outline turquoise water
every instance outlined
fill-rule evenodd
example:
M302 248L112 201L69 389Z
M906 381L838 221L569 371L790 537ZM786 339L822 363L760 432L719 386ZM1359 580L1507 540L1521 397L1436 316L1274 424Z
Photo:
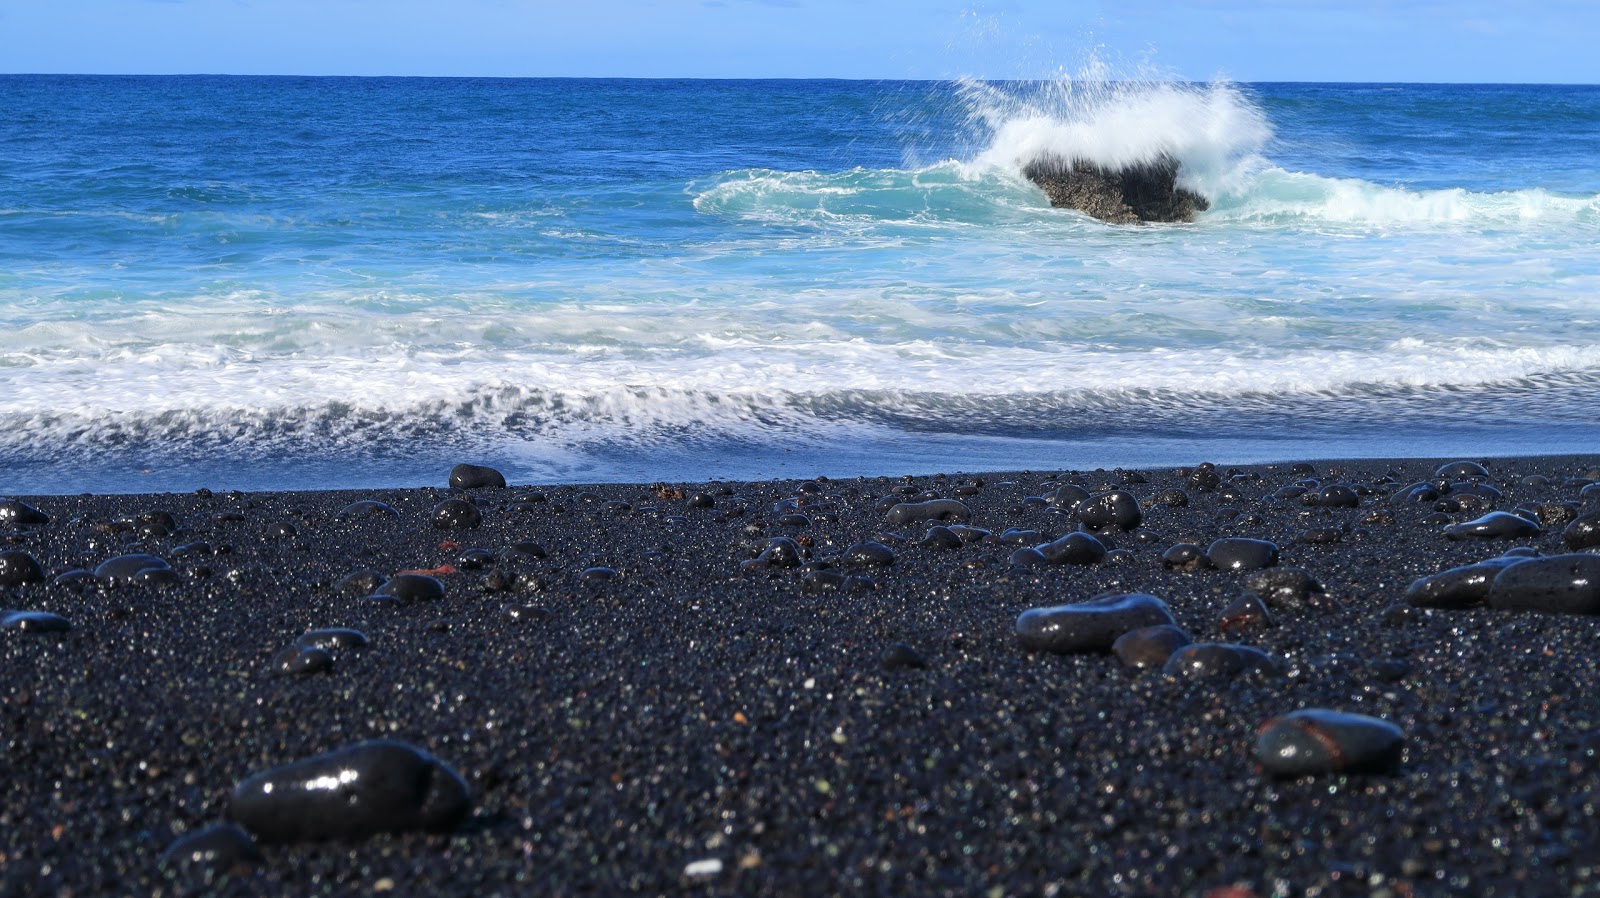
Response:
M1343 455L1464 455L1596 451L1600 434L1600 88L1521 86L219 78L0 77L0 492L437 484L456 460L495 464L516 481L697 479L1262 460ZM1213 208L1191 225L1117 228L1050 206L1019 168L1043 150L1117 161L1170 151Z

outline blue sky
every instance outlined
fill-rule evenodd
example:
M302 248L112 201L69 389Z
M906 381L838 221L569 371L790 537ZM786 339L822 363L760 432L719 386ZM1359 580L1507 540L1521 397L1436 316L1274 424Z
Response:
M1348 81L1600 82L1600 3L1595 0L1213 0L1002 0L990 3L816 0L150 0L5 0L0 5L0 72L712 77L984 78L1047 77L1060 70L1077 71L1091 52L1124 74L1143 66L1188 79Z

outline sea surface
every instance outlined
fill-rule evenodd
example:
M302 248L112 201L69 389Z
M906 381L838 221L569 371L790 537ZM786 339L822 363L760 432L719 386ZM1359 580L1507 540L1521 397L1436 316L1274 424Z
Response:
M0 493L441 485L455 461L494 464L516 482L638 481L1138 466L1361 456L1479 456L1600 450L1600 86L1169 83L1148 81L928 82L0 76ZM1169 153L1212 207L1191 225L1113 226L1050 205L1019 170L1040 152L1118 163Z

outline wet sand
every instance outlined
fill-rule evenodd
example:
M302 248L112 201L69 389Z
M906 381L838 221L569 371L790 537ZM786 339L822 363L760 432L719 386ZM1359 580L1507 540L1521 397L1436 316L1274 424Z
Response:
M1565 554L1564 518L1600 509L1600 456L1479 460L1493 488L1416 501L1389 497L1452 459L1216 467L1217 484L1191 471L1062 471L823 481L104 496L12 497L50 516L47 524L0 524L5 549L38 561L42 582L13 554L0 607L59 614L70 630L15 626L0 634L0 894L825 895L1558 895L1600 893L1599 621L1594 616L1487 608L1424 609L1405 602L1413 580L1520 548ZM178 837L228 820L234 785L263 771L376 738L410 743L456 771L471 792L470 812L447 833L411 832L329 841L259 842L260 859L206 865L161 858ZM1108 651L1062 654L1024 649L1014 628L1022 611L1083 601L1105 592L1156 595L1193 639L1253 645L1274 660L1267 671L1184 675L1130 668ZM1254 750L1264 722L1303 707L1381 717L1404 732L1395 771L1273 777ZM1267 602L1271 625L1222 615L1256 572L1174 567L1180 543L1204 549L1225 536L1272 541L1280 568L1299 568L1324 587L1315 603ZM1012 553L1079 529L1078 515L1045 499L1064 483L1134 495L1143 520L1098 536L1110 554L1093 564L1017 565ZM922 545L933 522L889 515L887 496L913 502L928 493L959 501L992 538ZM309 629L357 628L370 644L330 651L331 669L280 674L281 652ZM1521 506L1545 525L1531 536L1449 539L1445 527ZM160 557L172 571L114 583L82 573L129 552ZM408 569L441 582L444 597L370 598L373 585ZM1313 494L1334 483L1352 489L1356 507L1307 505L1296 482ZM455 497L474 503L482 521L458 506L436 527L435 506ZM752 563L772 537L795 540ZM1009 527L1038 532L1001 542Z

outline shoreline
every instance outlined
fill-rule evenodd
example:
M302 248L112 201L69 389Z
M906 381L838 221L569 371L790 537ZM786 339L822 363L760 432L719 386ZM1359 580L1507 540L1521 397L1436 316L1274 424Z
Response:
M1581 850L1600 838L1600 719L1583 686L1599 675L1600 617L1547 612L1413 607L1404 596L1413 580L1520 549L1563 555L1562 516L1599 510L1599 454L1481 459L1498 494L1457 489L1457 509L1388 497L1458 458L1319 460L1295 464L1215 466L1215 481L1174 470L992 473L752 482L522 486L455 491L433 488L10 497L51 516L48 524L0 523L5 550L32 556L45 580L3 586L0 607L60 614L66 632L0 631L0 714L5 715L0 894L131 890L148 894L790 894L794 893L1199 895L1344 894L1548 894L1600 888L1600 871ZM470 812L447 831L258 845L258 861L161 864L177 838L225 821L235 785L253 775L371 739L403 740L458 772L471 794ZM1082 602L1104 592L1154 594L1195 641L1251 645L1272 657L1270 670L1193 675L1133 670L1108 651L1062 654L1020 646L1015 623L1024 610ZM1272 777L1254 748L1265 722L1305 707L1383 718L1404 733L1397 771ZM1322 586L1324 601L1267 603L1271 626L1225 614L1256 572L1169 567L1168 549L1239 537L1273 542L1278 570L1298 568ZM1012 553L1075 531L1081 520L1050 494L1074 482L1089 492L1130 491L1143 513L1137 527L1100 534L1106 556L1094 563L1018 566ZM328 669L275 675L279 653L310 629L356 628L370 644L331 652ZM1500 539L1447 539L1445 527L1523 505L1549 511L1539 533ZM170 572L116 584L65 573L134 552L160 557ZM899 520L884 499L921 500L928 491L966 506L967 521ZM443 597L370 598L375 579L420 570L443 585ZM1282 491L1305 479L1353 487L1356 506L1312 505ZM927 535L937 523L984 528L993 538L942 544ZM757 551L779 536L792 540L797 564Z

